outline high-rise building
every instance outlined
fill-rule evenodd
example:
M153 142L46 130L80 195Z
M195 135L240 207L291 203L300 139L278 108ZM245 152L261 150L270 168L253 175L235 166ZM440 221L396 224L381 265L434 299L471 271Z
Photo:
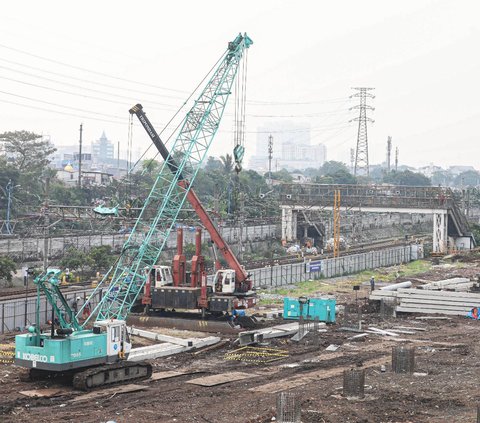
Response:
M99 162L110 159L114 159L114 144L106 138L105 132L103 132L101 137L97 140L92 143L92 154L95 159Z
M266 171L268 164L268 140L270 135L272 135L273 154L272 155L273 162L272 170L280 169L284 168L288 170L305 169L311 167L317 168L323 165L326 160L326 148L324 144L311 145L310 138L310 126L307 124L300 125L289 122L277 122L257 129L256 155L251 157L249 163L249 167L258 171Z

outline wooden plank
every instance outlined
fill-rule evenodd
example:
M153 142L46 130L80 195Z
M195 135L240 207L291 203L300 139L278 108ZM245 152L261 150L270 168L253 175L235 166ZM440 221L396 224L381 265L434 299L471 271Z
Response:
M148 380L151 381L161 380L165 379L177 377L179 376L191 374L198 373L197 371L164 371L162 372L157 372L153 373L151 378Z
M56 388L49 388L45 389L39 389L23 391L19 391L20 394L25 396L32 397L42 397L49 398L64 395L69 394L74 391L71 390L73 389L63 388L62 389Z
M253 373L235 372L228 372L230 373L225 373L208 376L194 379L187 381L186 383L208 387L232 382L249 378L256 377L257 375Z
M118 394L134 392L148 389L148 387L144 385L130 384L99 390L98 390L81 395L77 396L70 400L70 402L77 402L88 401L96 399L103 396L110 396L112 397Z
M281 382L278 381L251 388L248 391L270 394L277 393L315 382L319 380L329 379L343 375L344 370L348 369L355 365L356 355L352 355L352 363L348 365L329 369L323 369L305 373L301 375L282 380ZM367 368L379 366L387 362L388 358L384 356L380 358L372 359L364 362L362 368Z

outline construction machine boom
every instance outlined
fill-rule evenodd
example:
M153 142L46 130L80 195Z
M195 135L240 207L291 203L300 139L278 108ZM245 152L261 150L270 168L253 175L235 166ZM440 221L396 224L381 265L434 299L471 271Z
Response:
M142 379L150 376L153 367L147 363L132 363L127 361L131 346L126 326L125 319L142 291L148 277L148 270L156 265L189 192L192 183L205 158L212 141L217 131L244 52L253 42L246 34L239 34L228 46L226 51L205 87L184 119L170 153L162 166L133 229L123 247L116 264L112 267L76 314L63 298L58 287L58 269L49 271L35 279L38 290L38 299L43 292L55 312L50 333L41 333L38 300L36 325L25 334L17 335L15 361L17 365L33 369L34 373L65 372L74 372L74 387L86 389L111 383ZM94 305L97 297L102 297L87 319L80 323L85 304ZM88 327L94 319L93 328ZM56 319L58 328L54 328Z
M218 229L210 217L194 190L191 187L187 194L187 200L193 208L199 218L201 223L208 232L212 241L219 250L227 263L228 267L235 271L235 292L242 293L249 292L252 288L252 283L247 273L244 268L240 263L228 244L221 235ZM137 104L130 109L130 114L135 114L150 137L153 143L167 164L172 173L179 169L174 158L170 156L168 150L146 115L141 104ZM181 187L191 185L181 174L178 183Z

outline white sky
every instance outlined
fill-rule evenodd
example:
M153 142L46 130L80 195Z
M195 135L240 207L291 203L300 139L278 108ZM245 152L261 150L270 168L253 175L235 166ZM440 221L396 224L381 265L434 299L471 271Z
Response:
M25 129L49 135L56 145L71 145L78 142L80 122L84 124L84 142L88 144L105 132L108 138L126 148L128 129L128 108L139 101L159 131L224 51L226 44L240 32L247 32L255 42L248 54L247 156L255 153L256 128L272 122L288 121L311 125L312 143L325 142L329 160L349 161L349 150L356 144L356 124L348 122L356 113L347 109L356 104L348 100L354 86L375 87L374 111L371 115L376 121L369 129L370 163L379 163L385 159L387 135L393 136L393 145L400 148L400 163L417 166L435 163L444 166L459 164L478 166L478 123L480 115L480 56L478 52L480 37L480 5L478 1L386 0L340 1L313 0L281 1L148 1L136 2L119 0L85 1L2 1L0 35L0 132ZM234 107L229 107L210 153L217 156L232 151L233 144L231 113ZM149 138L135 121L133 144L143 152L149 144Z

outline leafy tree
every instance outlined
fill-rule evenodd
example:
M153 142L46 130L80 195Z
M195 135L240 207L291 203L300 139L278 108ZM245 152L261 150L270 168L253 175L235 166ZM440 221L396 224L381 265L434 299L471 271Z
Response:
M4 281L5 285L5 287L9 287L13 286L12 279L13 281L13 274L14 274L16 270L16 266L14 261L10 258L6 256L0 256L0 280Z
M462 186L476 186L480 185L480 173L476 171L472 170L468 170L459 174L454 180L455 185L459 187Z
M480 241L480 225L478 224L472 224L471 222L470 227L472 234L477 243Z
M437 186L449 186L452 182L454 178L450 171L437 171L432 174L431 181L432 185Z
M320 168L320 174L325 176L329 176L334 174L335 173L340 170L347 172L348 172L348 168L347 167L344 163L336 161L326 161Z
M293 179L290 173L285 169L281 169L280 171L272 172L272 180L278 180L283 182L290 183L294 180Z
M420 173L416 173L409 170L404 170L406 171L392 172L388 174L383 178L383 182L395 185L414 186L430 186L431 182L429 178L424 175Z
M356 178L347 170L341 169L339 169L333 173L329 174L328 176L332 178L334 184L356 184L357 182Z
M233 156L229 154L224 155L226 156L221 156L220 159L221 163L222 161L223 168L223 170L222 168L224 174L228 175L231 173L232 173L234 166Z
M67 268L71 270L80 270L82 274L86 267L90 267L94 265L94 260L87 254L82 251L75 248L71 246L66 252L60 262L60 264L63 268Z
M105 246L100 246L94 247L89 251L88 257L92 260L95 270L108 270L114 262L114 257L111 246L107 245L103 245Z
M211 172L212 171L218 171L222 170L223 166L223 162L211 156L209 156L207 160L207 162L205 166L205 171Z
M22 130L22 131L7 132L0 134L0 138L4 140L6 152L12 154L13 158L13 166L22 173L41 174L43 170L50 162L50 157L56 150L48 141L42 140L42 136L31 132Z

